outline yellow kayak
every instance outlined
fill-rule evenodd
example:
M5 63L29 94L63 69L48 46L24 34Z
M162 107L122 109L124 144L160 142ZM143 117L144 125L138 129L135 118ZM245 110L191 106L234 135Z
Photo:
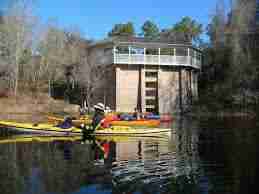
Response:
M72 127L68 129L64 129L57 127L52 124L44 123L35 124L29 123L22 123L6 121L0 121L0 127L19 132L26 133L46 134L59 135L78 135L82 134L82 129L76 127ZM171 130L172 129L158 128L135 128L124 126L111 126L113 127L97 130L92 134L95 135L105 135L134 136L138 136L156 133L170 132Z
M81 136L49 136L43 135L45 136L26 135L18 135L16 136L12 136L5 139L0 139L0 144L11 143L20 143L35 142L35 141L40 142L44 142L61 141L71 141L71 142L83 140Z
M80 124L90 125L92 122L93 121L89 118L83 117L79 119L76 119L72 120L72 124L77 127L79 127L82 125ZM48 122L49 122L53 124L57 124L64 121L64 118L57 117L53 116L47 116Z
M15 143L21 143L40 142L44 142L63 141L67 141L72 142L81 141L83 140L81 136L60 136L40 135L34 135L28 134L30 135L16 135L4 138L5 139L0 139L0 144ZM121 142L130 141L143 140L144 137L118 136L96 136L95 140L100 141L108 141ZM148 140L153 139L153 140L157 140L157 138L162 138L159 136L160 137L153 136L149 137L148 135ZM162 141L162 139L159 140Z

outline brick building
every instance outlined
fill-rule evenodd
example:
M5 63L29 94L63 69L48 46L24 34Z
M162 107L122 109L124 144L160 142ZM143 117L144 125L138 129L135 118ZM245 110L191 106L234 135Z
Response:
M143 112L169 113L176 112L181 108L186 106L198 97L198 75L201 68L202 55L201 51L190 44L177 44L161 41L152 41L141 38L124 37L122 38L114 38L94 43L89 47L90 58L99 64L106 65L108 70L105 84L101 90L96 101L102 101L116 111L127 112L132 112L136 106Z

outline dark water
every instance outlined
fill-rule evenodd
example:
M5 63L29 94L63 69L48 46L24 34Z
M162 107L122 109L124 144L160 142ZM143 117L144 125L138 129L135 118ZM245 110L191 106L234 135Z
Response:
M201 120L182 119L174 121L172 134L156 137L134 138L116 138L88 139L83 141L79 138L44 138L36 137L32 139L19 136L11 137L4 135L0 138L0 194L81 194L85 193L94 194L107 194L111 193L118 194L167 194L171 193L202 194L208 193L213 194L242 194L259 193L259 188L257 184L259 177L258 173L259 159L259 128L256 121L243 119Z

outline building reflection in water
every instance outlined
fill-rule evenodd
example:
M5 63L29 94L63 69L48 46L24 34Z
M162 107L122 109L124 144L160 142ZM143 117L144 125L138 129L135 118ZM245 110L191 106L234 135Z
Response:
M200 165L201 161L197 147L199 139L198 123L182 120L175 120L173 127L173 131L169 136L163 135L159 137L133 138L118 137L100 138L87 137L80 141L68 141L58 140L47 142L9 143L1 145L0 150L0 161L1 168L0 179L0 188L4 188L2 193L29 193L35 191L39 191L44 194L51 193L71 193L89 192L94 193L94 190L117 193L170 193L169 186L173 177L181 177L192 174L199 173L198 183L202 181L205 188L207 180ZM6 175L12 177L6 180Z

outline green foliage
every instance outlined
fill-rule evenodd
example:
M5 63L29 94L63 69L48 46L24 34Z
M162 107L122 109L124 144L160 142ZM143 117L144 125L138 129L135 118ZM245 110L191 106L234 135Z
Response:
M200 24L193 19L189 17L183 17L182 20L177 23L170 28L164 29L162 30L160 34L160 38L165 40L175 42L190 43L201 44L201 37L200 37L203 31L202 28L202 24Z
M143 24L142 29L142 34L145 38L150 39L155 39L159 38L159 29L155 23L149 20L148 20Z
M177 23L173 26L172 31L176 32L177 33L183 33L187 41L191 42L192 41L196 42L200 40L200 35L201 35L203 31L202 30L202 24L200 24L193 19L189 17L183 17L181 21Z
M132 22L129 22L125 24L115 24L113 28L108 34L109 37L118 36L133 36L135 35L135 31L134 26Z

